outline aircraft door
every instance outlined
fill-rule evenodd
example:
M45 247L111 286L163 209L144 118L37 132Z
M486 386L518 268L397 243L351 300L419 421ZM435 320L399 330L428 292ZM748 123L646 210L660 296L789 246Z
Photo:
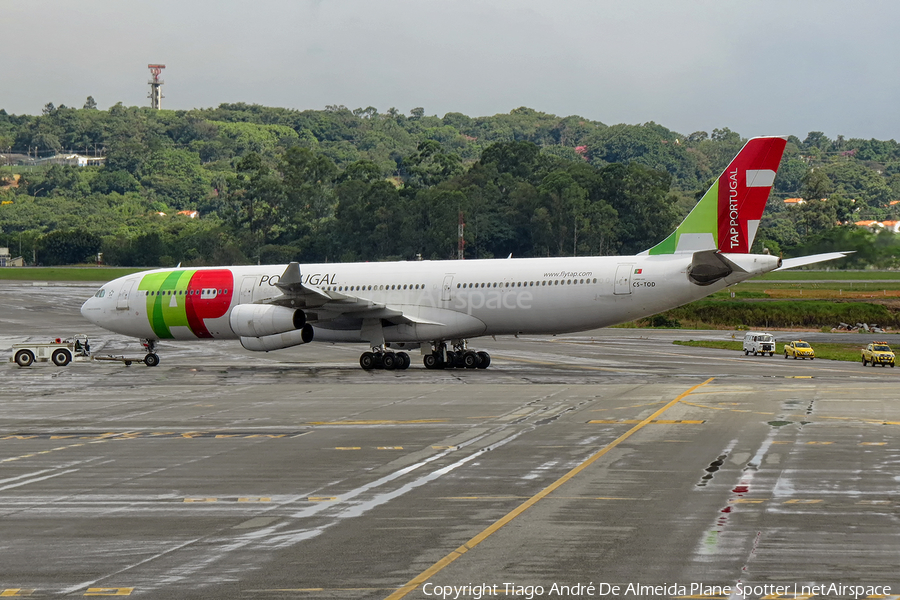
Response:
M620 264L617 268L614 289L614 295L626 295L631 294L632 290L631 281L631 277L633 269L633 265Z
M135 280L130 280L125 283L119 294L116 306L117 310L129 310L129 296L131 295Z
M253 302L253 293L256 283L256 277L244 277L242 280L239 301L240 304L248 304Z
M443 281L441 299L443 302L447 302L451 300L452 280L453 282L454 274L447 274Z

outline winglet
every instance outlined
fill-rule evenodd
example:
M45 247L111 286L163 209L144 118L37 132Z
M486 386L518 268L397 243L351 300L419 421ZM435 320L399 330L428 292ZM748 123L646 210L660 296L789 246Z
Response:
M786 137L760 137L750 139L675 231L664 240L645 252L649 255L691 253L704 250L717 250L723 253L748 253L753 242L786 145Z

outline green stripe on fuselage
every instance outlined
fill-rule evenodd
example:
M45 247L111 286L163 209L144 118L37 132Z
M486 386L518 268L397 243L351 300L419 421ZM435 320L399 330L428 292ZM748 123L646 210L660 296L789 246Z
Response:
M186 297L183 292L188 289L188 285L196 270L177 270L168 272L152 273L144 276L137 289L154 293L146 296L147 306L147 313L150 326L159 339L170 339L174 337L169 328L176 326L189 327L186 311ZM173 292L171 295L165 292Z

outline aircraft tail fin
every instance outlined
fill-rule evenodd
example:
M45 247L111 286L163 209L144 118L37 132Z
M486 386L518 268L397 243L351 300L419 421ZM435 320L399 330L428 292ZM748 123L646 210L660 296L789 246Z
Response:
M706 250L717 250L723 253L748 253L755 237L786 143L786 137L758 137L750 139L675 231L664 240L644 253L652 255L690 253Z

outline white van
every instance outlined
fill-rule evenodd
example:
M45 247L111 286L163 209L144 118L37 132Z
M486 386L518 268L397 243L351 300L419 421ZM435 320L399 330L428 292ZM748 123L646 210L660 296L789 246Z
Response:
M754 356L758 354L773 356L775 352L775 339L773 335L769 333L757 332L747 332L743 341L743 349L745 356L752 352Z

